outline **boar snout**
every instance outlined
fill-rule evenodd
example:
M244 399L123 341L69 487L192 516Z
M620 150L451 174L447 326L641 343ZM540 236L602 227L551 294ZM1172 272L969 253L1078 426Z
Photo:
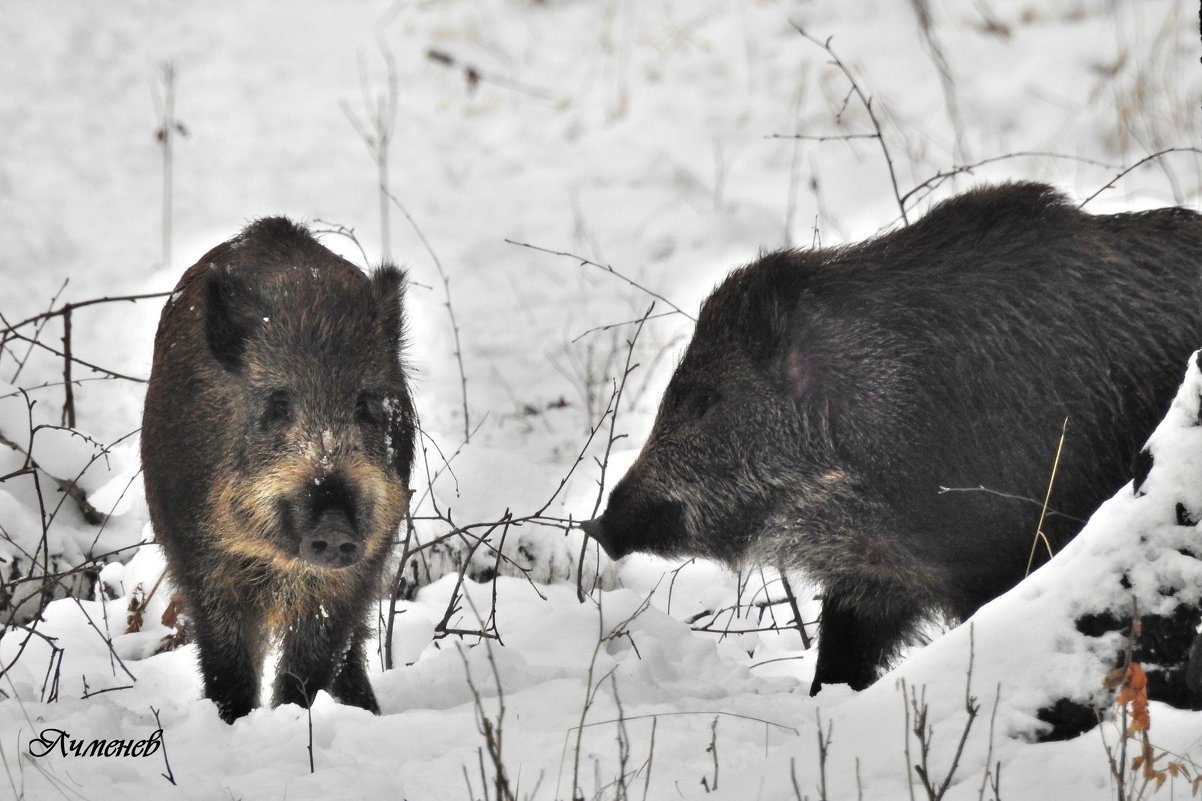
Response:
M585 533L600 544L610 558L616 560L636 550L668 556L679 552L687 540L682 507L680 503L653 496L637 487L628 478L616 486L609 498L606 510L601 517L581 523Z
M610 559L615 561L625 555L629 550L618 550L610 530L606 527L603 516L582 522L581 527L586 535L597 542L602 548Z
M300 545L301 558L313 565L326 568L345 568L358 561L362 553L361 545L355 535L354 529L346 513L340 509L329 509L322 513L313 527L303 535Z

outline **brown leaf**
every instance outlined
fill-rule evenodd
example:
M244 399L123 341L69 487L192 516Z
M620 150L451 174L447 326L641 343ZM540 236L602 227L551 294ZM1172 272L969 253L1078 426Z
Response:
M1119 667L1108 672L1102 681L1103 687L1108 690L1115 690L1123 684L1126 673L1125 668Z
M163 625L169 628L176 628L178 619L183 601L181 594L177 592L172 597L161 617L161 621Z
M142 631L143 621L143 616L145 609L144 591L141 583L139 583L131 594L128 608L126 633L136 633Z

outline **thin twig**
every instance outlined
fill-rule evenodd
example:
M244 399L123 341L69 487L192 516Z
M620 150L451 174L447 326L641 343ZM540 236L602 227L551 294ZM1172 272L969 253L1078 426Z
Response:
M582 332L571 339L569 343L574 344L590 334L595 333L608 331L616 328L630 325L641 324L649 319L657 319L671 316L680 313L679 311L669 311L615 323L605 324L588 329Z
M795 626L801 637L804 650L809 650L811 646L811 641L805 629L802 616L795 596L784 572L783 568L778 570L782 584L786 594L786 597L793 613Z
M831 44L832 36L823 41L816 39L795 23L791 23L793 28L804 38L825 50L849 82L852 90L866 110L875 132L874 138L879 142L887 167L894 195L903 221L909 223L907 212L901 196L892 157L884 138L882 128L872 105L872 98L867 97L850 71L834 51Z
M964 160L964 128L950 66L935 31L929 0L910 0L918 18L920 33L937 71L943 92L948 115L954 134L954 155L958 161Z
M12 330L11 338L28 342L32 345L40 348L60 358L68 358L74 363L110 377L138 383L146 383L147 379L120 373L70 355L60 351L46 344L16 332Z
M652 717L652 723L650 735L650 741L648 749L648 756L646 762L646 772L644 778L643 801L646 801L648 795L652 769L652 764L655 748L655 738L658 720L658 717Z
M81 301L67 303L60 307L22 320L18 322L6 325L4 329L0 329L0 334L4 334L34 323L46 321L54 317L63 315L82 308L100 304L124 302L136 302L142 300L162 298L170 296L173 292L167 291L119 296L107 296Z
M982 485L975 487L948 487L942 486L938 487L939 494L950 493L965 493L980 492L995 496L1000 498L1019 501L1039 507L1044 511L1046 517L1060 517L1067 520L1083 524L1085 520L1054 509L1046 505L1044 501L988 488Z
M345 100L341 104L344 114L364 142L377 168L378 202L380 221L382 259L387 262L390 257L390 229L388 209L389 187L388 157L395 127L398 106L399 82L395 59L384 43L382 36L377 31L377 44L386 69L386 89L373 98L369 96L367 85L367 71L363 54L359 52L359 66L361 99L366 123L361 122Z
M696 322L696 318L660 294L655 292L620 273L610 265L605 265L566 251L558 251L514 240L505 239L505 243L553 255L565 257L578 261L581 266L591 266L611 274L633 287L656 299L661 301L669 306L677 313L681 314L691 321Z
M155 718L157 730L160 736L159 742L163 752L166 773L159 774L173 785L177 785L169 762L165 742L165 736L163 736L163 729L159 715L159 710L151 706L151 710Z
M901 196L905 204L917 193L925 189L933 190L948 179L964 173L969 173L978 168L990 164L1017 158L1043 158L1069 160L1092 166L1111 168L1117 165L1076 155L1042 151L1019 151L981 159L972 163L956 165L945 171L941 171L921 182Z
M770 139L776 139L797 140L818 142L837 141L855 140L860 139L878 139L878 134L874 133L851 133L847 134L817 135L793 134L773 134L767 135L763 138Z
M558 104L559 100L546 90L483 71L473 64L466 63L444 50L431 48L427 50L426 57L430 61L450 69L461 69L469 92L473 92L481 82L486 82L548 102Z
M1170 147L1148 155L1122 170L1103 186L1080 202L1077 208L1082 208L1105 191L1115 185L1121 178L1148 162L1159 158L1167 154L1183 152L1187 153L1202 154L1202 149L1195 147Z
M159 108L159 125L155 134L162 150L162 204L161 225L162 247L162 264L164 268L171 266L172 256L174 141L177 135L187 136L187 128L175 118L176 82L176 67L174 62L169 60L160 65L163 94L160 99L157 88L154 86L154 99Z
M454 354L457 361L461 382L462 407L464 420L464 444L470 442L471 434L467 389L467 380L463 360L460 333L452 303L449 278L440 260L413 217L394 195L384 190L386 195L407 219L432 259L443 285L445 296L445 303L452 328L454 343Z
M614 389L609 407L609 431L603 456L598 462L600 474L597 480L598 491L590 518L595 518L604 499L605 480L613 444L626 435L616 435L616 425L622 396L629 376L638 367L637 363L632 364L633 352L646 321L652 313L655 306L654 301L644 314L631 338L627 342L627 353L620 380L615 381ZM583 566L589 538L585 537L582 543L577 572L577 596L579 601L583 602L585 593L583 587Z
M30 344L23 356L17 358L15 352L13 356L17 363L17 368L10 379L10 383L16 383L34 349L34 345ZM4 347L11 338L10 333L26 323L10 324L0 311L0 322L6 326L0 333L0 350ZM70 278L65 278L52 297L49 304L50 308L53 309L59 298L68 285ZM49 317L39 317L40 321L34 332L34 340L39 339Z
M819 761L819 795L820 801L828 801L826 775L826 767L833 726L833 721L829 721L824 735L820 711L816 713Z
M61 420L63 425L70 428L74 428L76 423L73 385L71 376L72 356L71 358L72 329L71 325L72 317L69 310L63 314L63 347L64 351L63 370L64 401Z

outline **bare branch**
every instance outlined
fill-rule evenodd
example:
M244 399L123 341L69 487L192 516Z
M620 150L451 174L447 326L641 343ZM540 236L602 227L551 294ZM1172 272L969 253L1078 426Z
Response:
M676 312L684 316L695 323L696 318L660 294L653 291L620 273L611 266L602 264L569 252L552 250L527 243L504 239L506 243L553 255L566 257L578 261L581 266L591 266L612 274L629 285L668 305Z
M1105 191L1113 186L1123 177L1144 164L1171 153L1187 153L1202 154L1202 149L1195 147L1172 147L1158 151L1143 158L1119 172L1106 184L1080 202L1077 208L1082 208Z
M825 50L839 69L850 83L852 92L857 96L870 118L875 134L870 137L878 140L887 166L892 187L903 221L908 224L909 220L900 192L892 157L885 141L880 123L872 106L872 99L865 94L850 71L830 46L830 36L824 42L816 39L795 23L790 24L802 37Z

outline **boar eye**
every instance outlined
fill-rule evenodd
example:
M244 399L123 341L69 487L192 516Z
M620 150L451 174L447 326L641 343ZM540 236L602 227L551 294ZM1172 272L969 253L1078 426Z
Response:
M285 389L277 389L269 393L265 406L263 417L265 423L283 423L292 422L295 418L295 411L292 393Z
M355 415L356 421L362 424L374 426L379 426L387 422L387 410L381 396L376 393L368 391L363 391L357 396Z
M716 403L720 400L720 396L716 393L710 392L696 392L691 399L691 406L695 419L702 419Z

